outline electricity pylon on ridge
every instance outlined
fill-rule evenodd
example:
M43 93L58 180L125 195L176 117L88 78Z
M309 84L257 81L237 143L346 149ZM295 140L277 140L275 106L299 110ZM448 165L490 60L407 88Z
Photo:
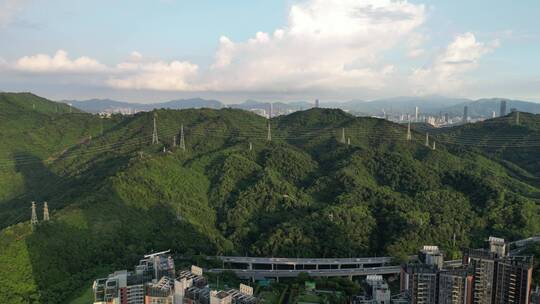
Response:
M180 145L179 145L181 149L185 151L186 150L185 141L184 131L183 124L181 124L180 141Z
M31 220L32 230L38 224L38 220L36 210L36 206L35 202L32 202L31 209Z
M49 221L50 219L48 207L48 203L46 202L44 202L43 213L43 221Z
M268 128L267 137L267 141L271 141L272 138L271 133L271 128L270 121L268 121Z
M341 143L344 144L346 143L345 130L345 128L342 128L342 130Z
M157 124L156 119L157 115L158 114L154 113L153 122L153 129L152 140L152 144L158 144L159 142L157 130Z
M433 143L432 150L436 150L436 144L434 140Z
M427 132L426 135L425 146L427 147L431 146L429 144L429 135Z
M406 138L408 141L412 140L411 128L411 124L409 119L407 130L407 134Z

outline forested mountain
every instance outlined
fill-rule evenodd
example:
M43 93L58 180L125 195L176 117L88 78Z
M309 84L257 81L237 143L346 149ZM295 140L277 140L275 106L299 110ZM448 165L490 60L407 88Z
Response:
M406 141L406 127L376 118L357 118L340 110L312 109L274 118L270 122L270 142L267 119L238 109L162 110L106 119L87 114L30 110L34 95L7 95L0 98L0 109L10 107L12 115L4 115L1 120L0 217L3 230L0 235L0 303L24 303L33 302L60 303L89 288L91 280L114 269L127 268L142 254L153 250L170 249L185 256L196 254L229 254L302 257L337 257L387 255L403 258L425 244L439 244L450 258L457 258L461 246L482 246L486 236L496 235L512 240L540 233L539 154L518 145L492 145L493 151L482 146L480 136L519 141L518 135L538 144L539 116L522 114L519 125L513 125L511 116L433 134L438 148L424 147L425 132L414 132L412 141ZM40 224L33 232L28 221L30 202L36 201L40 209L44 200L50 202L52 221ZM173 143L183 124L186 150ZM154 116L157 122L159 144L151 144Z

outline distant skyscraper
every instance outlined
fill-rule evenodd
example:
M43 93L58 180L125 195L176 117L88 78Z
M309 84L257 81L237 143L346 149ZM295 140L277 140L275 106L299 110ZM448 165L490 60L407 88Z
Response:
M494 111L492 111L492 118L496 118L496 112Z
M507 101L505 100L501 100L500 105L500 115L501 117L506 115L507 107Z
M320 104L319 103L319 99L316 99L315 102L315 108L319 108Z
M464 106L463 121L463 123L466 123L468 120L468 106Z
M415 121L418 122L419 118L419 108L417 105L415 108Z

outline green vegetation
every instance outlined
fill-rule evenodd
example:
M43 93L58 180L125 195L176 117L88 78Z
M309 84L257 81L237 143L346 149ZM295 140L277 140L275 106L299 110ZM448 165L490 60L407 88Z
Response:
M339 110L314 109L272 119L272 142L266 142L267 120L242 110L163 110L131 116L103 119L59 106L63 111L56 112L56 104L33 95L2 93L0 97L0 139L1 143L0 188L0 263L0 303L59 303L68 299L85 299L90 281L115 269L130 268L144 253L170 248L180 256L228 254L303 257L336 257L390 255L403 259L425 244L439 244L451 258L457 257L461 246L483 246L487 236L495 235L512 240L540 233L538 150L532 147L526 152L510 147L494 152L486 149L440 143L435 151L422 145L423 134L414 134L415 142L404 141L405 127L378 119L353 117ZM28 220L30 201L36 201L41 215L41 202L47 200L52 211L52 220L31 231ZM537 135L540 116L523 114L519 134L533 137ZM475 132L490 140L491 125L477 124L444 131L438 138L457 132ZM297 297L300 289L276 290L265 291L269 297ZM185 130L186 152L173 144L182 124ZM151 146L152 122L156 113L160 143ZM514 134L514 127L503 123L495 134ZM351 146L341 143L342 127L351 142ZM33 109L34 99L42 102Z

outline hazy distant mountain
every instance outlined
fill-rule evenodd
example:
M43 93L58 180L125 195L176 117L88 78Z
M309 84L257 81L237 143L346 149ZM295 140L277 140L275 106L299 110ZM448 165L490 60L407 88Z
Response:
M162 108L169 109L203 108L214 108L218 109L225 106L219 101L215 100L209 100L198 98L193 98L191 99L181 99L158 103L134 103L118 101L107 99L93 99L81 101L74 100L62 101L62 102L71 104L75 107L87 112L96 113L107 111L114 112L121 110L129 110L133 112L144 111L149 111Z
M331 107L340 108L356 114L379 115L383 113L383 111L388 114L391 113L415 113L415 107L419 106L419 111L423 113L434 113L439 111L440 109L466 102L470 102L472 100L460 98L450 98L439 96L427 96L425 97L399 97L367 101L355 100L339 103L323 103L322 107Z
M134 108L141 105L132 103L124 102L117 101L109 99L92 99L88 100L81 101L73 100L65 100L61 102L70 104L73 106L86 112L94 113L98 113L107 110L111 109L128 108Z
M282 102L272 102L273 107L274 111L279 112L295 111L300 110L305 110L313 107L315 104L303 101L299 101L297 102L290 102L286 103ZM259 109L263 110L268 111L270 106L270 102L262 102L254 100L247 100L242 103L238 104L232 104L227 106L234 108L248 110Z
M463 114L464 106L468 106L468 112L470 117L491 117L494 111L498 116L500 113L500 104L501 100L507 100L507 114L514 108L522 112L527 112L536 114L540 114L540 103L529 102L525 101L496 98L492 98L490 99L479 99L479 100L462 103L441 109L442 113L448 113L451 115L459 115Z
M340 108L355 114L376 115L382 115L383 111L387 114L403 114L407 113L411 114L415 114L415 107L419 107L419 112L423 114L432 114L447 113L451 116L458 116L463 114L464 106L468 106L468 112L470 117L491 117L493 110L499 116L500 104L501 98L497 98L473 100L464 98L450 98L439 96L428 96L424 97L400 97L367 101L354 100L346 102L330 103L323 103L321 106L331 108ZM503 99L507 101L507 113L513 108L523 112L540 113L540 103L516 100Z
M421 114L432 114L447 113L451 116L459 116L463 114L463 109L466 104L469 108L469 117L491 117L493 110L498 116L501 98L473 100L464 98L451 98L439 96L426 96L424 97L399 97L375 100L371 101L353 100L345 102L321 102L321 107L328 108L339 108L356 115L382 115L383 111L387 114L403 114L408 113L413 115L417 106ZM82 101L63 101L66 103L70 103L75 107L87 112L96 113L106 111L115 112L128 110L132 112L145 111L162 108L169 109L202 108L212 108L216 109L227 107L248 110L258 109L268 111L271 103L252 100L247 100L241 103L225 105L221 101L196 98L175 100L157 103L136 103L124 102L107 99L94 99ZM283 114L294 111L308 109L314 107L314 102L296 101L298 102L272 102L274 112ZM514 108L524 112L540 113L540 103L507 99L507 112Z
M195 108L213 108L217 109L225 107L222 102L215 100L209 100L198 98L194 98L190 99L184 99L174 100L162 103L154 104L148 104L147 106L154 108L176 109Z

